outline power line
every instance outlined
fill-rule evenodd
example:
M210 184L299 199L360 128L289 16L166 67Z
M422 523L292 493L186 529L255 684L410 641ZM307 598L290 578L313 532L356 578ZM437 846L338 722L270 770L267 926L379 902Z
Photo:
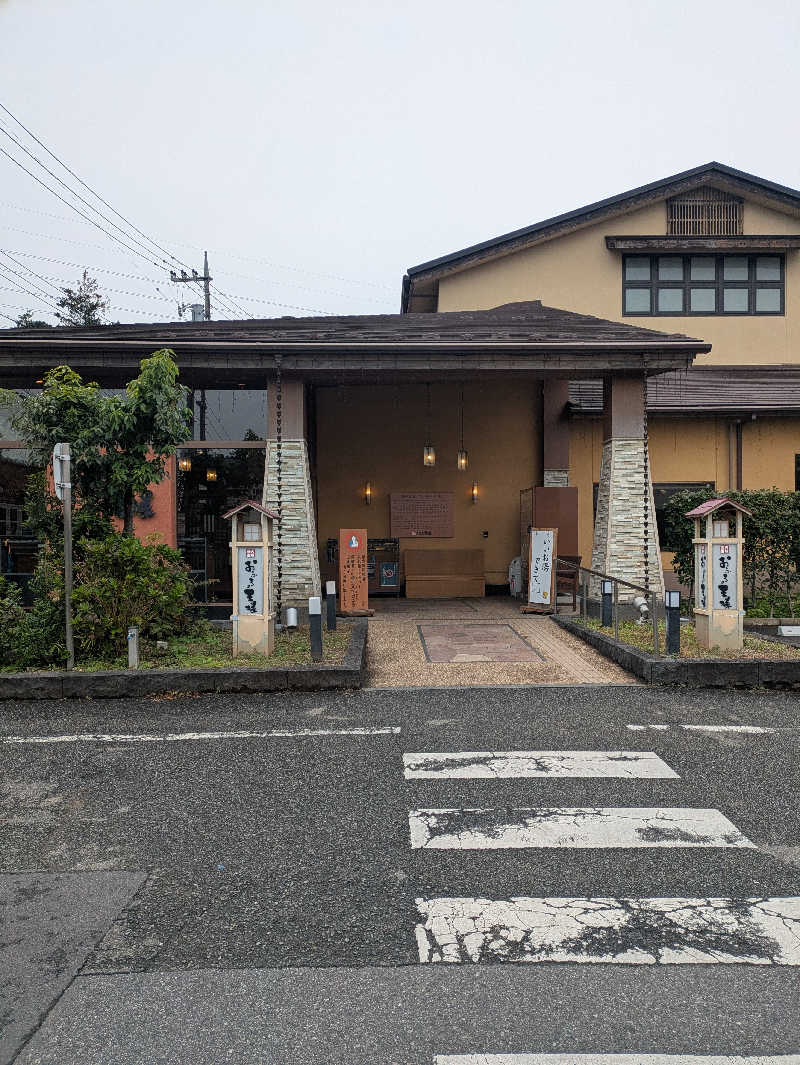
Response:
M9 272L26 285L30 285L30 288L22 288L27 294L47 304L52 310L56 310L56 306L52 301L52 297L42 289L30 282L21 274L17 271L3 263L0 263L0 277L13 283L12 277L7 276Z
M14 256L4 249L0 249L0 252L13 262L23 270L42 281L58 292L59 296L63 294L61 290L49 280L31 269L24 264L19 262Z

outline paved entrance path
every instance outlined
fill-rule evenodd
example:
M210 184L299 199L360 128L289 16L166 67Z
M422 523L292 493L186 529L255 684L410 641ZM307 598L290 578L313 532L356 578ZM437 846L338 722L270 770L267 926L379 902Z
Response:
M638 680L577 639L563 631L547 616L521 615L518 601L499 598L435 600L377 599L371 602L376 612L369 624L369 685L373 687L442 686L474 686L520 684L636 684Z

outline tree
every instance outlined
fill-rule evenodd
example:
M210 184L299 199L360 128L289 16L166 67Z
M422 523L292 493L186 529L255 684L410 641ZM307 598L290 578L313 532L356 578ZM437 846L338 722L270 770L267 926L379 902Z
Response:
M46 467L56 442L69 442L72 448L72 479L76 504L92 508L105 520L122 513L125 533L132 536L135 500L153 484L159 483L165 475L165 461L189 435L188 389L177 384L178 370L173 351L163 348L141 362L139 375L127 384L124 395L104 395L96 382L84 383L80 375L67 366L58 366L45 375L41 393L26 395L0 389L0 403L9 405L12 425L33 452L33 459Z
M15 323L16 328L21 329L52 328L51 324L43 320L35 319L33 310L25 310L17 319Z
M66 286L62 289L64 296L56 302L63 312L56 312L56 316L62 326L77 326L90 327L103 325L102 315L107 311L109 304L100 292L97 282L88 276L88 271L84 270L82 277L75 289Z

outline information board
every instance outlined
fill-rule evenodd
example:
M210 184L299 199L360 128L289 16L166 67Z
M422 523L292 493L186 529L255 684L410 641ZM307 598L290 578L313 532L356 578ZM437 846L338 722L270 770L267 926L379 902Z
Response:
M339 580L340 608L343 612L368 610L368 602L367 529L339 529Z
M528 600L529 606L538 607L543 610L553 610L556 596L555 583L555 563L557 548L557 529L530 529L529 583Z
M240 546L237 548L238 560L238 611L240 615L248 614L263 615L264 611L263 594L263 546Z
M712 548L713 568L713 606L717 609L738 609L738 588L737 555L736 544L713 544Z
M416 492L412 493L390 493L390 516L391 536L395 538L406 537L429 538L452 538L454 534L454 517L453 492L428 493Z
M703 543L695 546L697 551L696 562L695 577L696 591L696 606L701 609L707 609L707 545Z

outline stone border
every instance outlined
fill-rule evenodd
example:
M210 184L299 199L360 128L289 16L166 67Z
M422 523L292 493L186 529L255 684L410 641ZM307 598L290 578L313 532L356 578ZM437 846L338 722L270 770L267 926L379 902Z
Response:
M761 687L800 688L800 659L788 660L706 658L683 659L657 656L641 650L594 629L583 626L566 617L554 615L552 619L564 630L576 636L629 672L639 677L649 684L679 684L695 687Z
M236 667L122 670L89 672L45 671L0 674L0 699L133 698L168 693L239 693L362 688L366 678L367 620L358 619L351 624L351 638L343 663L334 665L291 666L278 668Z

